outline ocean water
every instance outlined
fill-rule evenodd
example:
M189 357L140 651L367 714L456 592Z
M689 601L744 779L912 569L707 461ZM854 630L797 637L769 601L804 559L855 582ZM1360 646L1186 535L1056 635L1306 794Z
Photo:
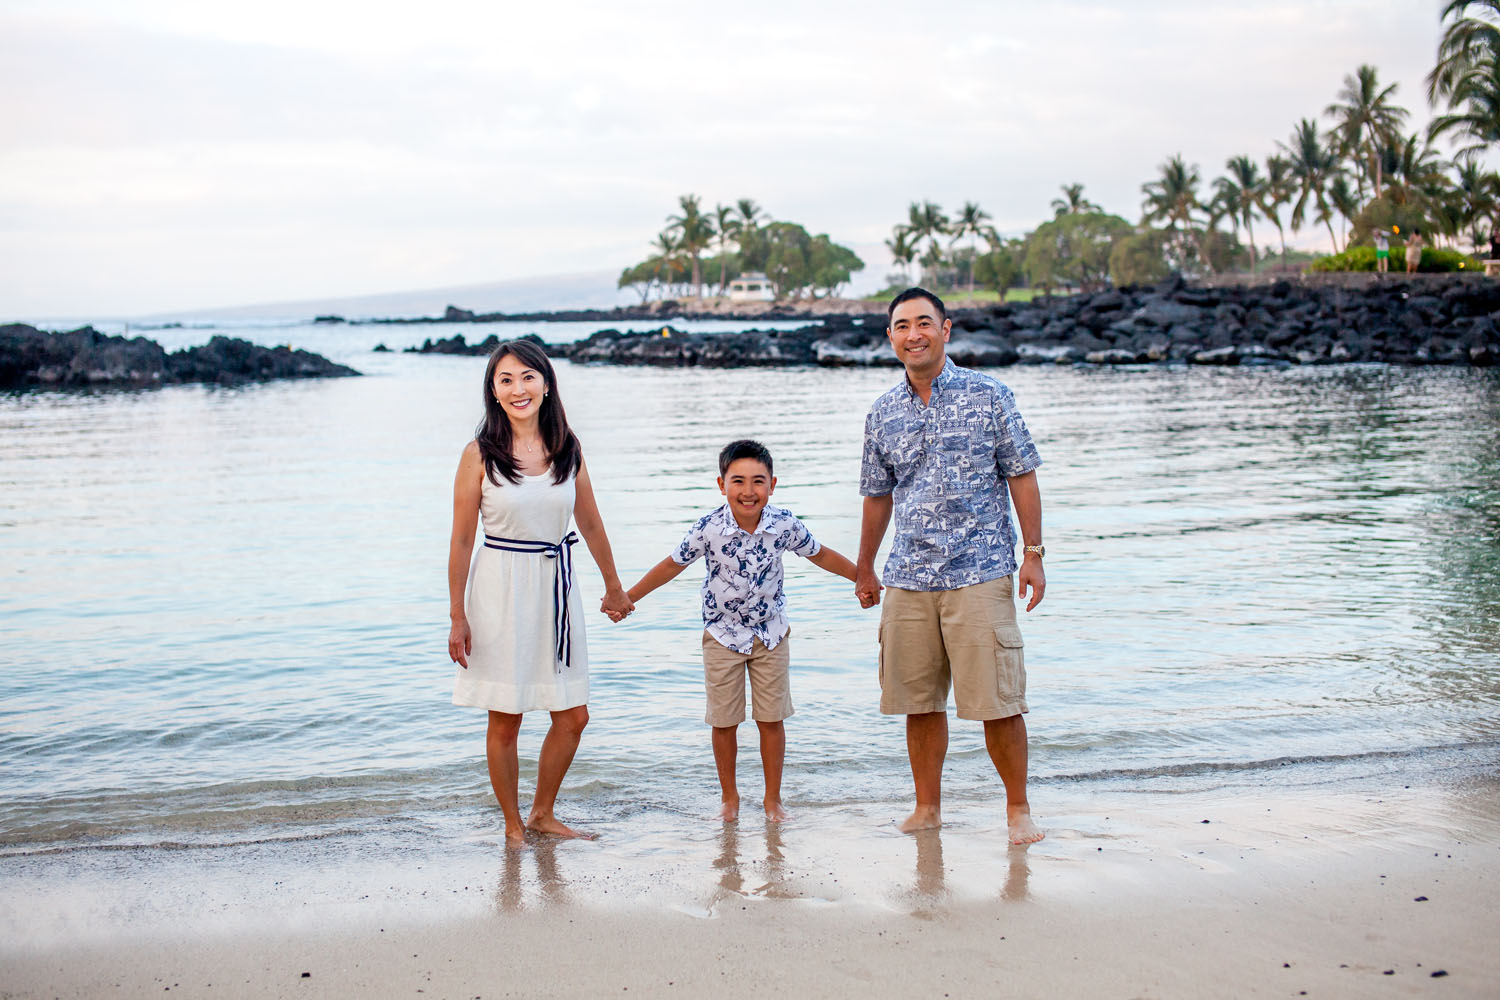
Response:
M479 415L483 358L371 353L470 328L241 324L218 331L321 351L366 373L357 379L95 393L0 395L0 857L135 846L220 845L378 830L386 838L477 835L500 827L483 764L484 713L450 705L445 569L454 467ZM1500 742L1500 372L1379 367L1201 369L1049 367L1002 368L1042 452L1048 595L1022 623L1027 643L1034 803L1090 786L1163 791L1270 782L1274 773L1380 769L1396 778L1430 760L1492 759ZM886 370L663 370L559 364L559 389L583 443L619 567L628 584L671 549L695 517L717 504L715 453L731 437L758 436L776 455L776 502L800 514L822 542L852 557L857 546L859 446L865 409L899 375ZM616 829L636 817L706 815L717 798L702 702L696 567L647 599L624 625L590 618L591 721L558 809L564 818ZM786 797L801 809L895 807L910 793L901 721L877 714L874 611L861 611L847 583L792 557L786 579L795 643ZM955 722L945 788L948 801L993 801L999 791L976 725ZM760 789L753 726L742 731L741 790L752 802ZM523 802L546 721L539 714L522 726ZM204 341L207 329L143 331L171 346ZM602 583L580 546L584 601L596 607ZM587 334L585 329L539 331L553 341Z

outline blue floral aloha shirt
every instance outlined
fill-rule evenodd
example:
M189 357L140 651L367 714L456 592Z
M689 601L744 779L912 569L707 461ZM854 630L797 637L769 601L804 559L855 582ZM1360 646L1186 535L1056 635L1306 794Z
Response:
M726 503L697 521L670 557L682 567L703 556L707 570L702 589L702 611L705 628L716 641L734 651L749 655L757 637L767 649L774 648L790 631L784 606L782 554L788 552L811 558L822 548L804 524L787 510L766 504L754 534L742 530Z
M860 486L861 496L893 496L895 535L882 577L883 585L918 591L950 590L1003 577L1016 570L1007 478L1031 472L1042 464L1009 388L989 376L947 362L933 384L929 403L924 405L906 378L877 399L866 418Z

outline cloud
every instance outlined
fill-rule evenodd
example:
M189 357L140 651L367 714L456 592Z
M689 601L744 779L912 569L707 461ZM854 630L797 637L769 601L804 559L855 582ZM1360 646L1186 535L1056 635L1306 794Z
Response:
M1135 219L1142 185L1166 156L1180 152L1210 180L1235 153L1265 157L1300 117L1318 115L1356 64L1373 61L1415 111L1438 31L1435 12L1416 5L937 3L920 11L882 0L859 6L782 2L685 12L681 5L405 3L266 0L252 7L146 0L124 6L97 0L13 0L0 28L0 315L161 309L488 281L506 275L621 267L642 252L682 193L699 193L709 205L745 197L839 240L878 245L912 200L979 201L1005 231L1021 231L1046 218L1059 184L1077 181L1109 209Z

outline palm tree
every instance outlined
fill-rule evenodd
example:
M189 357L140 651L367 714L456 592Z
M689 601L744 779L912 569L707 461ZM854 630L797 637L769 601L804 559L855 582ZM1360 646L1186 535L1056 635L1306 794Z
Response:
M926 239L929 245L928 252L920 258L924 268L923 275L925 281L929 272L935 274L942 257L940 238L948 234L950 221L935 202L912 202L909 207L909 218L905 228L914 244L919 245Z
M1487 231L1481 228L1486 222L1490 222L1500 210L1500 172L1483 172L1476 161L1469 160L1457 165L1456 182L1453 190L1460 207L1459 213L1462 225L1468 227L1473 246L1478 250ZM1491 222L1491 232L1495 225Z
M681 243L669 230L658 234L653 243L653 249L657 252L651 260L653 276L663 289L663 296L675 284L678 276L685 271L680 258Z
M676 234L679 249L689 257L692 265L691 280L694 297L701 297L702 287L702 275L701 254L709 245L714 236L713 225L710 218L702 214L700 206L701 199L695 195L684 195L679 198L681 214L668 217L668 232Z
M1287 252L1280 212L1283 207L1289 204L1295 192L1290 161L1282 156L1273 154L1266 159L1266 176L1258 206L1266 218L1277 227L1282 259L1284 264Z
M715 207L713 218L713 225L719 250L720 280L717 295L723 298L729 279L728 270L729 245L733 243L736 226L735 208L720 204Z
M1455 79L1448 93L1449 112L1435 118L1429 125L1428 138L1433 139L1449 130L1475 141L1458 151L1458 157L1474 158L1500 142L1500 54L1477 62Z
M1391 182L1392 200L1400 204L1408 204L1424 210L1435 204L1449 186L1446 170L1447 165L1428 141L1424 141L1415 133L1385 148L1383 156Z
M985 224L991 217L975 202L965 202L950 231L952 235L950 246L965 235L971 236L971 253L969 271L968 291L971 297L974 290L973 262L977 252L977 242L988 228Z
M1179 153L1159 165L1160 178L1142 185L1142 192L1146 196L1143 206L1143 222L1148 223L1166 219L1168 230L1182 243L1184 233L1189 235L1197 248L1199 259L1206 270L1212 270L1207 253L1193 225L1193 213L1204 209L1197 196L1200 175L1197 166L1188 166Z
M1294 233L1302 227L1310 203L1315 208L1314 221L1326 223L1331 241L1336 246L1337 240L1331 225L1332 209L1328 202L1328 187L1338 170L1338 157L1334 149L1324 146L1315 121L1303 118L1295 128L1289 144L1279 144L1290 160L1291 175L1295 182L1298 197L1292 209L1290 220Z
M1340 172L1332 180L1328 187L1328 203L1343 217L1344 222L1340 228L1345 234L1342 248L1336 241L1334 248L1337 253L1348 247L1348 227L1359 213L1360 200L1356 191L1350 188L1347 174Z
M1101 211L1101 207L1083 196L1084 185L1079 183L1061 185L1064 197L1053 200L1051 204L1057 218L1069 214Z
M1449 108L1455 104L1451 97L1459 81L1477 65L1500 58L1500 0L1450 0L1442 9L1439 20L1449 22L1439 43L1437 64L1427 78L1429 104L1435 107L1440 98L1449 98ZM1478 8L1478 16L1469 16L1469 8Z
M1233 219L1245 227L1251 250L1251 266L1252 272L1258 260L1258 253L1254 238L1252 225L1257 213L1263 211L1261 204L1264 194L1265 181L1260 172L1259 165L1250 157L1241 155L1230 158L1226 163L1228 176L1217 179L1214 184L1231 203Z
M918 248L914 242L909 241L910 234L904 226L898 225L893 228L893 236L884 243L891 253L893 260L902 266L902 273L906 284L911 284L910 267L916 257Z
M1351 157L1358 167L1360 192L1367 174L1373 183L1373 196L1381 197L1382 176L1379 152L1380 146L1398 134L1408 115L1407 110L1394 104L1393 97L1398 85L1393 83L1382 89L1379 84L1376 67L1366 64L1358 67L1355 73L1345 76L1339 98L1344 103L1332 103L1325 109L1324 114L1336 120L1335 131L1341 144L1340 153Z

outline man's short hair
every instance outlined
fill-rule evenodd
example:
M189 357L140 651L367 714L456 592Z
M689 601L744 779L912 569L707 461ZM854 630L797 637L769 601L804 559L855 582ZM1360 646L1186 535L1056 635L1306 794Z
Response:
M773 475L773 466L771 454L767 448L756 440L742 439L728 443L719 455L719 473L721 478L725 475L730 464L738 459L749 458L758 461L764 465L768 475Z
M935 307L938 313L938 320L940 324L947 319L946 310L942 300L934 293L923 288L914 286L909 288L895 296L888 306L888 323L893 316L894 310L902 303L916 299L926 299Z

